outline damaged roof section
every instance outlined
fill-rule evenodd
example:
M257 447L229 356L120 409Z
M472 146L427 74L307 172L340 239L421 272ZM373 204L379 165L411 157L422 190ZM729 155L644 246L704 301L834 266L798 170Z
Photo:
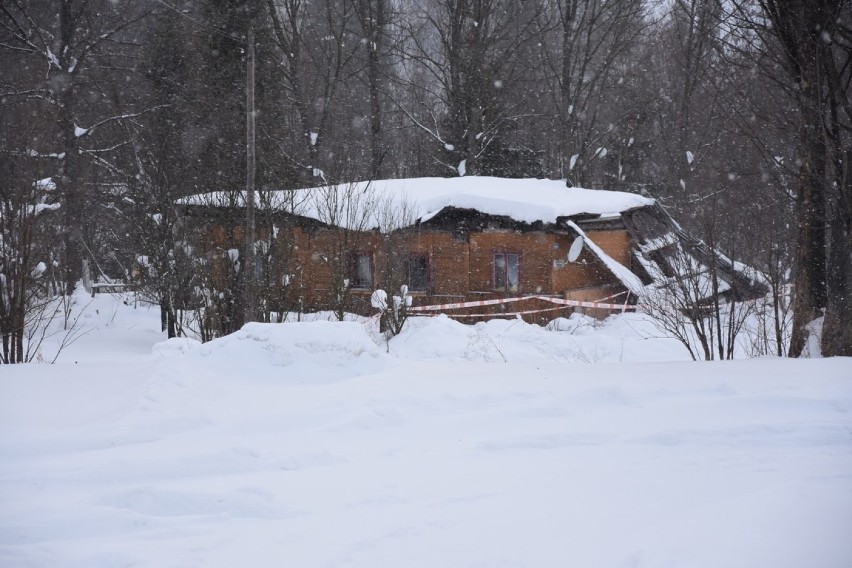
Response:
M700 277L709 275L711 266L715 266L716 274L719 280L719 292L736 300L757 297L766 293L768 288L756 272L748 266L732 260L683 229L658 202L647 206L626 211L621 216L624 227L630 234L636 246L633 255L635 260L634 271L647 284L653 283L662 284L673 279L681 279L688 276ZM706 290L707 296L711 295L711 285L699 285L700 290Z

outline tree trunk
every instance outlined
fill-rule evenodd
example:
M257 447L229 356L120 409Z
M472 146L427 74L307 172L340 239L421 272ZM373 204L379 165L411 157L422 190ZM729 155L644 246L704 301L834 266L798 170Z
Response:
M852 356L852 176L850 170L852 155L852 148L843 156L838 156L836 166L838 170L836 176L839 194L834 213L831 217L829 231L829 267L827 277L827 307L823 326L822 353L827 356Z
M62 273L63 293L70 296L81 273L82 256L80 250L81 222L81 213L84 209L83 198L80 192L78 140L75 121L76 99L69 52L74 38L76 21L71 2L63 1L59 10L60 24L60 67L51 74L51 83L57 89L58 109L57 121L59 146L62 150L57 185L62 201L63 223L62 232L64 260L61 269Z
M800 166L796 200L797 229L795 287L793 310L793 326L790 349L790 356L797 357L801 355L805 345L807 334L806 325L822 315L822 311L826 306L826 245L825 222L826 218L825 187L825 173L826 144L823 132L823 119L821 111L820 88L817 77L812 72L802 78L800 96L799 152Z
M170 308L167 314L168 325L167 326L167 338L173 338L177 336L176 329L176 319L174 310Z
M370 176L375 179L382 179L382 164L386 151L382 127L382 79L381 56L384 44L387 24L387 11L386 0L357 0L354 5L359 20L367 43L367 74L370 108L370 134L371 168Z
M574 64L575 22L577 14L577 0L567 0L561 14L562 36L559 107L556 112L560 120L560 133L563 157L569 158L569 166L566 171L562 172L572 184L582 186L583 180L581 173L582 163L579 159L571 166L569 157L575 154L582 156L581 148L576 147L572 124L575 119L572 96L572 65Z

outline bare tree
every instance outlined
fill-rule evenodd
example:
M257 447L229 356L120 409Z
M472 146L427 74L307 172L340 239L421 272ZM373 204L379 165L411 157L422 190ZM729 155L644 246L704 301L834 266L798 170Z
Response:
M850 27L848 3L841 0L793 1L757 0L757 6L744 2L733 3L743 26L755 34L763 52L770 54L783 69L785 78L779 85L790 93L796 109L796 162L798 166L795 185L796 247L794 274L793 328L790 349L791 355L798 356L804 348L808 325L825 311L824 352L829 355L852 354L852 332L848 323L852 310L850 243L849 230L852 225L852 210L849 205L848 154L851 114L849 100Z
M290 311L300 314L304 311L304 275L298 248L300 228L296 219L305 212L309 199L308 191L259 191L258 225L261 233L257 242L257 254L259 282L258 291L258 302L261 321L284 321Z
M594 180L591 174L600 169L596 163L614 149L613 145L630 141L629 120L636 112L631 101L625 99L621 109L607 103L623 89L628 71L627 63L648 23L642 3L636 1L610 2L599 0L555 0L547 3L547 8L537 23L538 32L544 39L539 48L551 111L558 127L557 171L560 176L568 177L572 183L583 185L591 181L601 182L601 176Z
M411 243L419 228L415 227L416 215L414 204L410 199L399 196L387 195L376 201L375 210L379 238L376 248L378 255L378 280L376 284L378 295L371 298L372 305L381 311L380 330L387 332L389 337L397 335L403 328L408 318L411 301L409 290L413 285L412 280L413 268L411 264L417 258L411 256Z
M313 206L320 220L330 226L323 249L319 254L319 260L327 267L329 282L329 300L336 317L342 322L350 305L351 294L354 287L372 290L375 271L375 258L367 240L370 236L375 225L377 204L375 192L368 184L365 188L351 182L325 186L312 191Z
M645 267L653 272L657 284L647 289L641 303L661 331L681 342L694 360L732 359L735 352L737 340L754 308L754 301L742 301L730 283L720 278L719 269L720 253L711 245L703 247L709 256L700 260L692 251L688 251L681 242L673 240L666 255L658 255L654 265Z
M504 93L513 89L519 74L527 69L524 60L528 45L535 40L535 24L542 7L539 2L520 3L503 0L438 0L425 4L409 16L408 40L404 49L408 76L416 108L402 108L409 120L432 140L435 159L442 165L443 173L470 174L489 173L494 164L489 164L489 153L510 142L508 135L524 112L518 103L510 104Z
M827 278L826 282L827 302L822 341L822 352L827 355L852 356L852 259L852 103L850 97L852 82L852 11L847 2L846 9L840 9L833 36L820 38L825 42L830 40L831 48L830 55L824 62L827 104L825 123L829 167L826 187L828 191L827 207L828 235Z
M149 14L148 6L133 2L113 2L105 0L63 0L55 7L53 3L11 1L3 3L0 15L2 22L0 48L5 57L14 57L31 73L15 85L4 85L4 97L16 102L22 99L37 102L41 110L53 118L51 128L34 139L28 153L54 157L57 190L62 200L64 250L61 266L66 293L70 293L80 275L82 257L81 235L86 204L84 185L87 156L108 156L111 143L104 147L93 146L89 143L109 128L138 115L116 107L93 79L98 72L109 69L115 79L122 64L138 48L131 33Z
M386 76L389 71L388 59L393 40L390 30L394 9L393 3L388 0L351 0L363 37L361 42L366 52L366 75L370 109L369 114L369 137L371 162L370 179L382 179L382 165L388 154L387 138L383 126L386 91Z
M54 307L51 301L56 291L52 289L53 264L51 256L58 252L55 243L56 234L53 229L60 205L55 198L55 183L49 178L40 181L34 180L36 173L32 159L23 162L3 152L0 156L0 174L3 180L0 184L0 336L2 340L0 363L19 363L29 361L31 354L30 345L33 334L51 312L46 306Z
M313 178L325 184L324 175L332 176L333 161L323 159L320 150L331 136L332 118L348 73L356 53L361 46L359 41L347 41L355 14L352 3L327 0L316 3L309 3L302 0L266 0L267 13L272 25L272 37L282 62L279 68L289 104L295 109L298 125L298 138L297 153L288 152L279 147L290 162L301 172L300 181L303 186L310 184Z

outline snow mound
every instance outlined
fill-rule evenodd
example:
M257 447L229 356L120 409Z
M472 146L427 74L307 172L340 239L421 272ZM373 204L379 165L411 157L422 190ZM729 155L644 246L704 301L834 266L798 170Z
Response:
M175 337L162 342L156 343L152 348L152 353L156 358L165 359L185 354L198 348L203 344L195 339L183 337Z
M337 322L316 321L293 323L249 323L237 332L202 345L192 351L192 355L202 360L201 365L215 368L218 374L227 369L231 376L242 378L269 376L268 368L273 367L286 368L280 377L310 382L374 372L386 367L390 360L370 337L363 324L352 322Z
M546 327L547 331L570 333L574 333L579 332L588 327L594 327L596 321L591 317L576 313L568 317L558 317L548 323Z
M235 346L241 353L246 341L254 342L269 354L271 362L277 365L288 365L302 358L318 359L326 363L333 361L341 362L364 355L378 357L382 355L376 345L368 336L362 325L352 322L337 322L316 321L280 324L249 323L236 333L213 341L201 348L201 354L226 353Z
M553 320L548 329L511 319L464 326L446 317L411 317L403 333L387 342L368 340L375 323L252 324L231 336L203 345L185 340L162 341L159 310L99 293L82 316L93 330L67 349L68 363L0 366L0 567L276 566L283 559L300 568L346 568L466 566L603 567L847 568L852 565L852 434L852 358L801 360L775 358L714 362L671 362L687 353L676 341L662 338L644 314L622 314L600 322L579 315ZM588 360L660 361L640 364L569 365L564 360Z
M543 361L555 361L569 363L586 363L686 359L686 352L673 340L656 340L652 346L645 339L655 333L650 321L641 314L619 314L601 322L580 314L574 314L569 318L558 318L545 327L527 323L518 319L497 319L466 325L451 319L445 315L409 318L402 332L390 341L390 351L401 359L418 360L459 360L493 362L532 363Z

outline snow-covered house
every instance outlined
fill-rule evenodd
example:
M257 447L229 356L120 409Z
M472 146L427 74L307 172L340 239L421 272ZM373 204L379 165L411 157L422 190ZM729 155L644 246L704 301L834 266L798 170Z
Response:
M457 305L452 313L462 316L522 314L532 320L552 318L558 310L574 309L576 301L598 301L611 306L631 306L641 298L647 285L669 277L675 268L666 256L675 244L702 263L700 243L686 234L654 200L636 194L566 187L565 181L478 177L383 180L295 190L258 193L256 204L260 220L261 251L267 270L264 279L280 289L281 309L324 310L345 298L347 311L370 312L369 294L378 287L393 290L405 283L416 307ZM210 193L191 196L178 201L184 214L207 220L211 244L232 254L240 247L244 194ZM717 269L727 291L749 286L748 280L730 263Z

